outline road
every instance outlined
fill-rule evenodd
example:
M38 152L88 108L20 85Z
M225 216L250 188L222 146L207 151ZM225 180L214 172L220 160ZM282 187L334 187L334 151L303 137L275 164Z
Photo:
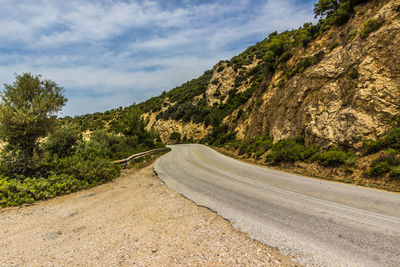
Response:
M171 152L158 159L154 168L160 179L166 183L170 188L192 200L197 204L208 207L230 221L236 229L247 233L252 238L279 249L283 252L296 256L300 263L314 265L337 266L400 266L400 194L305 177L284 173L244 163L225 156L204 145L174 145Z
M0 209L0 266L110 266L127 267L154 266L158 267L169 266L211 266L215 267L230 266L295 266L291 261L291 257L283 255L276 250L248 238L245 234L235 231L229 222L207 209L196 205L187 199L177 194L163 184L154 174L152 165L139 170L124 170L121 176L111 182L86 190L25 206Z

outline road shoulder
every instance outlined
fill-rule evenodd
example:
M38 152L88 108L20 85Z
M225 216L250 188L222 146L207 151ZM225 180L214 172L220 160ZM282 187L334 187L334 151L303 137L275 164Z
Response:
M283 255L277 250L250 239L246 234L236 231L229 222L206 208L199 206L165 186L153 173L153 164L141 170L128 170L112 182L87 190L41 202L31 206L4 209L0 211L0 246L7 249L0 250L0 265L78 265L157 266L186 265L218 266L235 265L292 266L291 257Z

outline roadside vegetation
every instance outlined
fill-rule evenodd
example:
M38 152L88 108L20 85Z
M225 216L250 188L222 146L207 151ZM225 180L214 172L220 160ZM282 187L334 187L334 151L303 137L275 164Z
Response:
M253 109L264 102L261 97L275 72L280 72L279 88L283 91L286 82L319 62L340 44L334 41L327 49L299 58L293 57L294 53L308 48L310 43L330 28L344 25L354 15L354 6L369 0L319 0L315 5L315 17L319 19L318 24L306 23L298 29L271 33L267 38L227 61L221 61L214 71L219 73L230 67L235 73L234 88L224 95L217 89L213 96L217 101L210 106L205 92L210 84L218 87L221 81L212 78L213 70L205 71L201 76L147 101L127 107L73 117L56 118L56 114L67 101L63 94L63 89L54 82L31 74L17 75L14 84L6 85L1 97L0 114L0 136L5 143L0 156L0 207L13 206L45 199L90 187L112 180L120 174L120 167L112 164L113 160L124 158L135 153L163 146L159 137L153 129L145 130L147 122L142 119L142 114L157 114L156 119L199 123L211 127L211 131L199 142L233 151L243 158L251 158L269 165L279 166L284 164L311 163L329 169L343 169L352 174L362 156L377 155L362 173L367 179L383 179L400 180L400 122L396 120L391 131L382 140L365 140L362 152L339 147L320 148L315 145L309 145L301 138L291 138L274 142L267 133L237 141L233 128ZM359 37L365 39L382 25L381 21L372 19L364 24L361 29L353 29L348 34L349 41ZM174 131L169 141L176 143L193 141L190 137ZM347 75L355 80L358 74L355 69ZM254 95L258 101L248 102ZM256 61L256 65L250 69L249 65ZM231 115L230 120L224 120Z
M135 108L128 109L123 112L117 121L113 121L105 131L104 126L91 132L90 139L84 140L82 136L82 129L73 124L59 123L55 115L67 101L63 95L63 89L52 81L42 80L40 76L25 74L16 76L16 81L11 85L5 85L5 89L1 95L2 101L0 108L0 133L5 145L1 152L0 167L0 207L15 206L51 198L107 182L120 175L120 166L113 164L113 160L124 158L135 153L162 146L155 132L145 130L145 123L140 116L141 112Z

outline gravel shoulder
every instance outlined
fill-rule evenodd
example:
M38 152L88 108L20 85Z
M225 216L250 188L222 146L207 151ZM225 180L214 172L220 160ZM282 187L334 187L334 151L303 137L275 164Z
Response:
M87 190L41 202L34 205L0 210L0 266L194 266L244 266L295 266L290 257L283 255L277 250L250 239L246 234L236 231L230 223L206 208L197 205L166 187L153 173L153 164L141 170L128 170L112 182Z

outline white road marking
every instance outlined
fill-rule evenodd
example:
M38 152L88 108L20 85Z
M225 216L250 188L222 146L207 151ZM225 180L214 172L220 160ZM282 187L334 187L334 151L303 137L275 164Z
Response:
M201 161L195 156L193 154L191 150L188 150L192 158L196 163L205 168L224 175L246 183L253 185L270 190L276 192L296 197L301 199L310 201L324 205L352 212L357 214L371 217L383 220L394 223L400 224L400 219L398 218L381 214L352 207L334 202L329 201L301 194L276 187L256 182L242 176L237 175L211 166Z

